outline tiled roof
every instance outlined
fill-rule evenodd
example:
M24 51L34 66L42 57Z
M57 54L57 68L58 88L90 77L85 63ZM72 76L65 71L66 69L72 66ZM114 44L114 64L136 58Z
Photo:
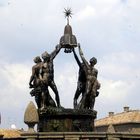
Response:
M0 134L5 136L2 137L4 138L20 138L20 131L19 130L9 129L0 129Z
M117 124L132 123L140 123L140 110L128 110L130 111L115 114L111 116L105 117L107 118L100 119L95 121L95 126L104 126L112 124Z

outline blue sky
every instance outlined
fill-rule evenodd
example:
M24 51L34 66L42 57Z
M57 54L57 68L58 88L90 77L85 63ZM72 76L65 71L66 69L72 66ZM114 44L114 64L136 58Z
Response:
M130 106L131 109L139 109L140 105L139 101L140 95L139 83L140 83L140 35L140 20L139 15L140 11L139 7L140 1L136 0L85 0L81 2L80 0L41 0L43 1L35 0L0 0L0 68L0 97L1 95L0 104L0 109L2 120L0 127L7 128L14 124L19 128L26 127L23 121L24 111L30 100L35 101L29 94L30 90L28 84L31 73L31 67L34 65L33 60L34 56L40 55L45 51L51 52L59 42L60 38L63 34L64 28L66 21L63 14L63 9L67 7L71 7L74 13L70 23L73 29L73 34L75 34L79 43L80 43L86 58L89 59L94 56L98 59L98 63L96 67L99 72L98 79L101 84L100 94L96 101L95 108L98 112L98 119L106 116L109 111L113 111L118 112L122 111L123 106ZM55 67L55 79L59 92L62 106L68 108L72 108L73 99L76 88L78 73L78 67L74 59L72 54L65 54L62 49L54 61ZM54 96L52 91L50 90L52 96Z

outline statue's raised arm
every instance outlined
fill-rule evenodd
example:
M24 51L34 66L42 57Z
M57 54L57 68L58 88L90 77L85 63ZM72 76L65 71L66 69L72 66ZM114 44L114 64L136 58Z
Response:
M85 59L84 55L80 46L81 45L78 45L79 51L80 56L83 62L88 69L90 68L88 61Z
M76 53L74 47L73 49L73 53L76 61L79 67L81 67L81 63Z
M61 48L61 45L57 44L59 45L56 45L55 49L50 55L50 59L53 60L59 52Z

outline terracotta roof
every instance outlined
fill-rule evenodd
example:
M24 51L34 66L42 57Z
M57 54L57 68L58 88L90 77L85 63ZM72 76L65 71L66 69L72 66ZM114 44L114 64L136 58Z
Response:
M2 137L5 138L19 138L20 136L20 131L19 130L9 129L0 129L0 134L5 136Z
M95 126L104 126L112 124L117 124L132 123L140 123L140 110L131 110L129 111L115 114L111 116L105 117L107 118L100 119L95 121Z

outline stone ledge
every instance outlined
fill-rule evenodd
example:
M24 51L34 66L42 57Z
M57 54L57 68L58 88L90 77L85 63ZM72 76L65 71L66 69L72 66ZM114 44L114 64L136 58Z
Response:
M124 133L113 133L97 132L99 133L95 132L40 132L32 134L26 132L21 134L21 138L36 138L49 140L50 139L55 139L62 140L60 139L66 140L70 139L70 140L74 139L72 140L91 139L106 139L106 138L114 140L113 139L121 140L119 139L125 138L126 140L131 138L132 139L140 139L140 134ZM33 135L33 137L30 136ZM34 137L35 136L37 137Z

